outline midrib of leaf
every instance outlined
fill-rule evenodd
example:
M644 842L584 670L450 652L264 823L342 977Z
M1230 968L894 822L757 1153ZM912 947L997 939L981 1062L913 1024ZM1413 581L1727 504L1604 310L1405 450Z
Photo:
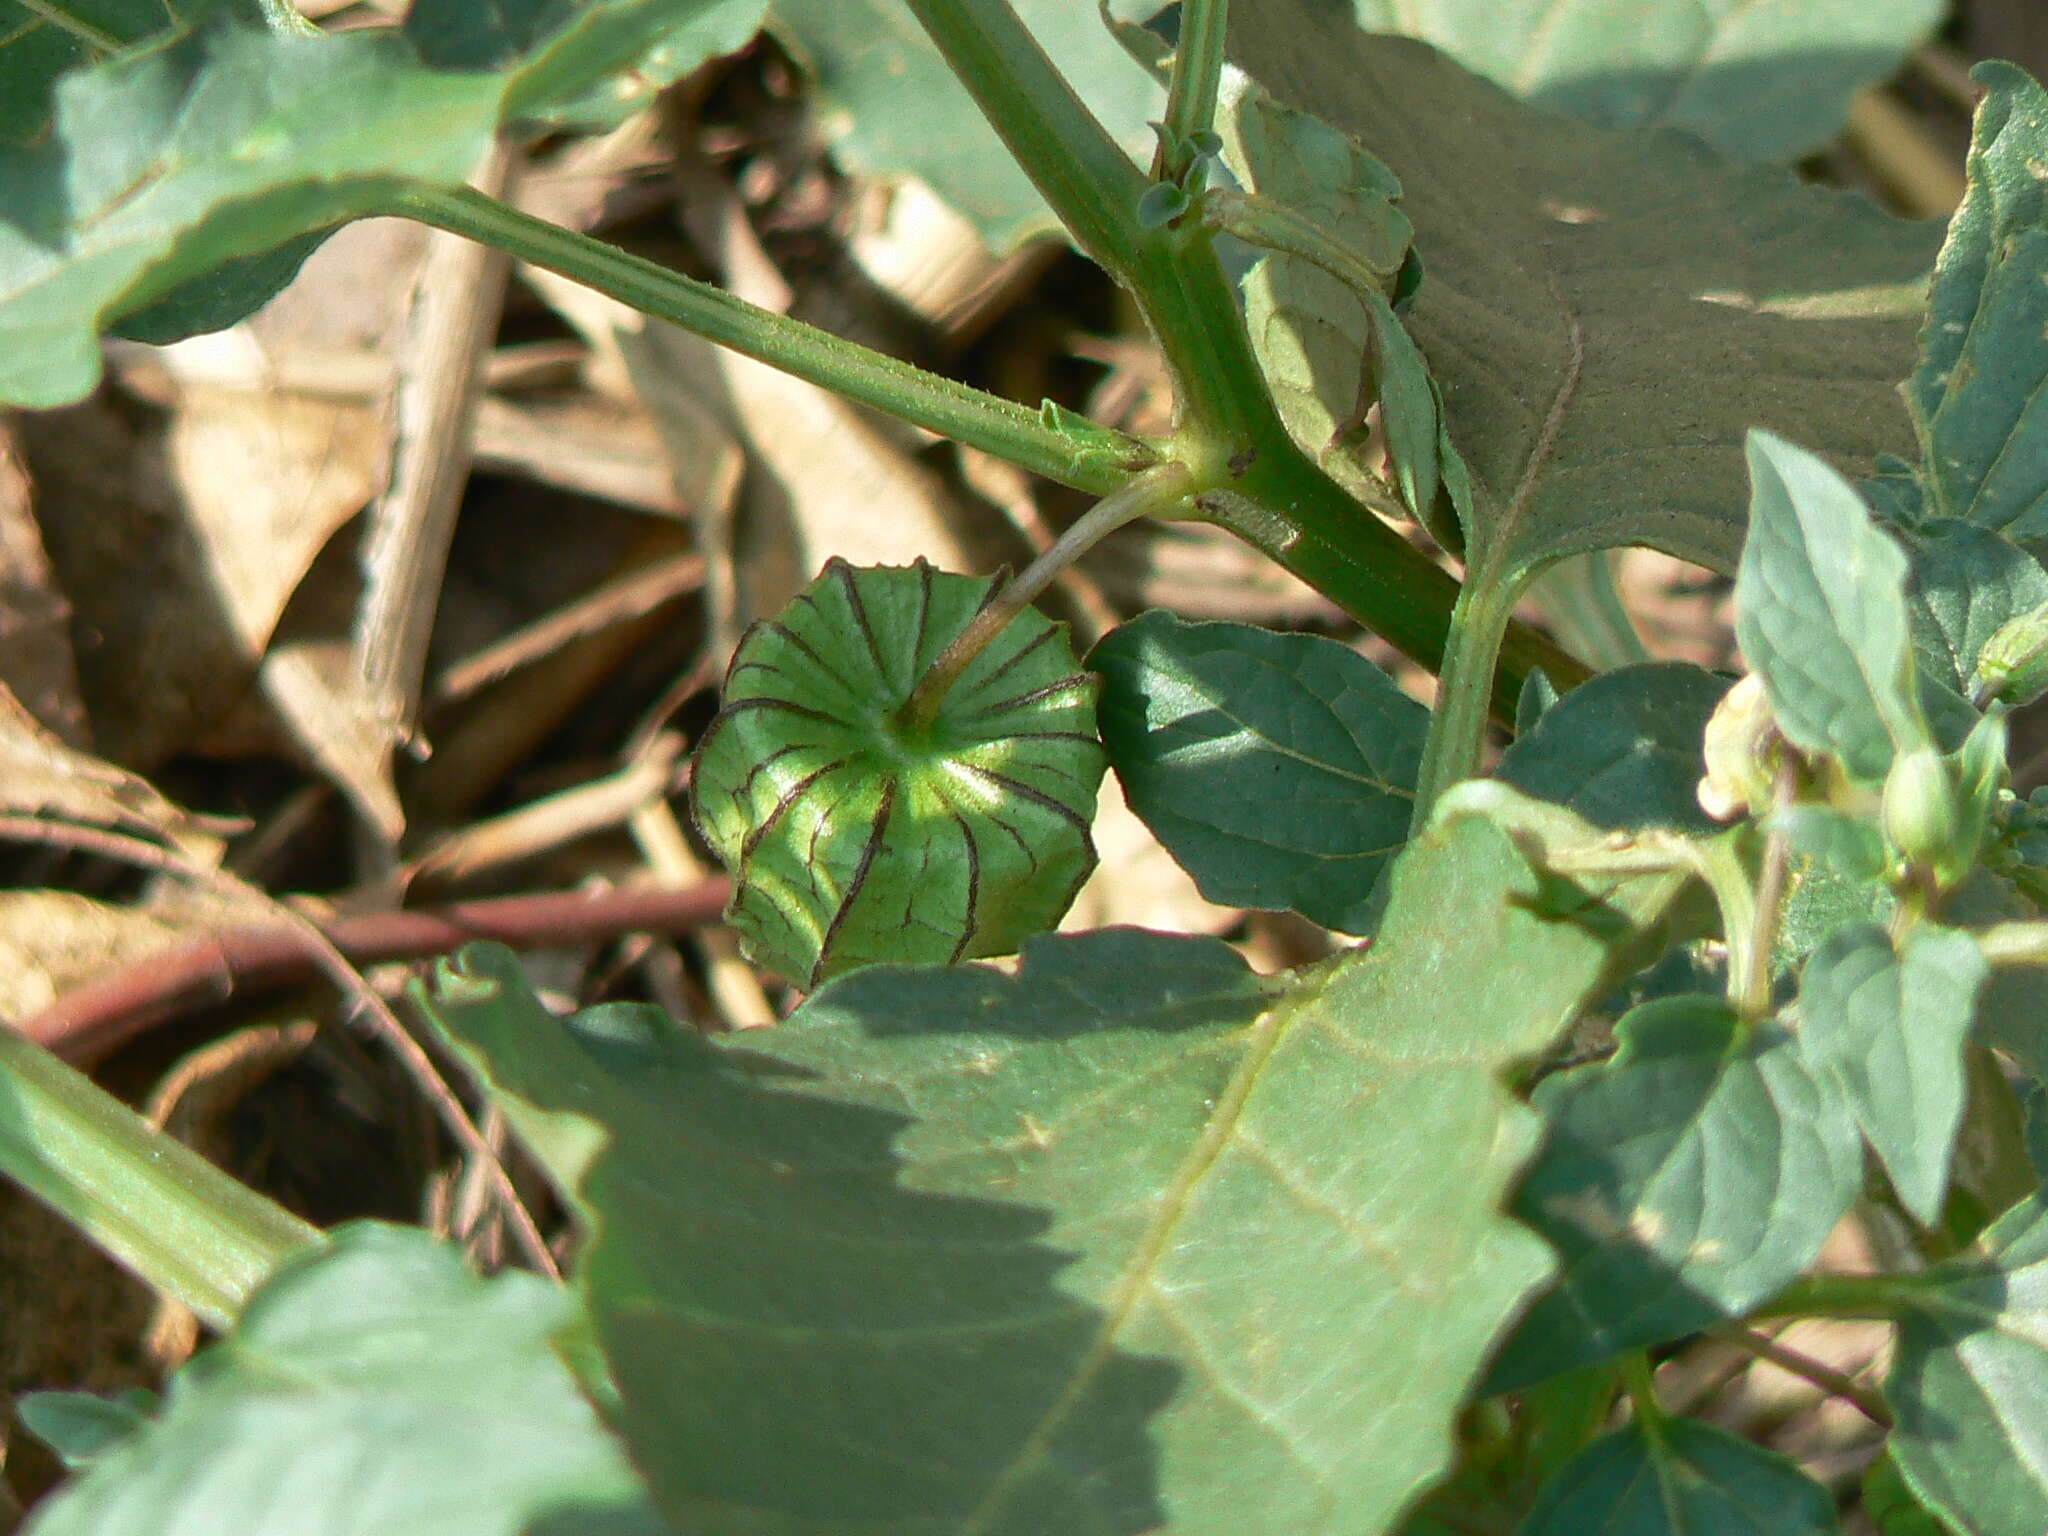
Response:
M1542 275L1566 321L1568 354L1565 371L1495 537L1488 539L1488 563L1511 552L1515 533L1526 516L1540 478L1553 457L1582 376L1585 357L1584 329L1576 307L1570 302L1546 262ZM1502 575L1513 582L1527 574L1517 564Z
M1323 996L1340 965L1295 988L1251 1026L1247 1051L1217 1102L1216 1109L1159 1200L1157 1213L1106 1297L1103 1322L1066 1385L960 1528L963 1536L978 1536L989 1528L1020 1481L1044 1460L1053 1440L1115 1354L1118 1339L1142 1300L1197 1187L1237 1135L1244 1107L1294 1018Z

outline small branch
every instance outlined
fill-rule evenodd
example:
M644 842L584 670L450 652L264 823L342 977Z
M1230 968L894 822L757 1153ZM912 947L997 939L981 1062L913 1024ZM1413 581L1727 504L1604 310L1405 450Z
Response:
M395 195L386 211L481 241L850 399L1009 460L1064 484L1099 495L1110 494L1160 457L1155 447L1092 422L1049 424L1041 412L938 375L746 301L578 232L559 227L471 190L413 186Z
M1994 967L2048 967L2048 922L2009 922L1994 925L1978 931L1976 935L1981 950L1987 962Z
M1479 773L1485 746L1487 725L1495 692L1495 674L1521 584L1493 582L1482 572L1474 572L1459 593L1440 670L1440 685L1419 771L1412 826L1425 826L1431 809L1446 789Z
M1809 1382L1829 1394L1849 1402L1874 1423L1888 1430L1893 1424L1892 1414L1880 1395L1847 1375L1810 1356L1758 1331L1737 1326L1729 1326L1712 1330L1713 1337Z
M932 663L900 710L902 720L913 728L930 724L937 716L952 685L992 639L1038 597L1057 576L1101 539L1141 516L1163 513L1186 499L1194 485L1189 470L1176 462L1155 469L1096 505L1068 528L1050 548L1001 590L968 622Z
M1180 184L1192 167L1197 139L1212 132L1224 59L1229 0L1185 0L1180 14L1180 28L1164 122L1165 132L1153 179Z
M302 983L320 973L319 961L296 928L276 923L229 928L201 936L81 985L15 1028L73 1064L96 1060L157 1025L185 1013ZM336 949L355 966L432 957L485 938L521 948L608 940L631 932L687 932L715 921L729 893L726 880L716 877L684 890L645 887L525 895L334 919L320 927Z
M1753 991L1738 1000L1746 1017L1760 1018L1770 1010L1772 979L1772 958L1777 944L1790 870L1790 842L1781 825L1774 824L1767 830L1755 894L1748 948L1758 973L1752 980ZM1781 808L1791 803L1797 788L1797 767L1789 755L1780 764L1773 787L1774 806Z

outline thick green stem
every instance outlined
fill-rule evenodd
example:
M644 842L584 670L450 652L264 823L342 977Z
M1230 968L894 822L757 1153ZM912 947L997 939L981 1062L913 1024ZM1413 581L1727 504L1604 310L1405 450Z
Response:
M1488 580L1483 572L1473 575L1460 592L1451 620L1449 639L1439 674L1439 689L1418 778L1413 825L1423 827L1436 800L1454 784L1477 775L1481 769L1489 714L1495 691L1497 664L1521 584Z
M1109 495L1160 458L1155 446L1071 416L1049 421L1047 414L959 383L741 299L575 231L560 228L469 188L413 187L399 193L387 210L494 246L742 353L863 403L1091 494Z
M285 1260L323 1241L320 1231L225 1174L190 1149L160 1131L46 1050L0 1027L0 1169L162 1295L183 1303L211 1327L231 1325L251 1292Z
M1212 132L1223 64L1229 0L1184 0L1167 106L1160 154L1154 179L1179 184L1192 167L1197 139Z

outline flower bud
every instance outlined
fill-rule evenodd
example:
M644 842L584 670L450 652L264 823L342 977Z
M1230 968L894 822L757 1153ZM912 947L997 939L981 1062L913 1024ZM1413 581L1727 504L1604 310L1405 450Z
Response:
M1929 745L1901 753L1895 760L1885 782L1882 801L1882 824L1888 842L1909 864L1936 872L1938 880L1943 870L1953 868L1964 829L1954 781L1941 754Z
M1766 808L1771 802L1774 776L1784 751L1760 676L1753 673L1740 679L1722 699L1705 726L1703 749L1706 774L1696 790L1698 802L1710 817L1725 821Z
M2048 607L2011 619L1992 634L1980 653L1970 685L1973 696L1979 703L1994 700L2015 706L2029 702L2048 689Z

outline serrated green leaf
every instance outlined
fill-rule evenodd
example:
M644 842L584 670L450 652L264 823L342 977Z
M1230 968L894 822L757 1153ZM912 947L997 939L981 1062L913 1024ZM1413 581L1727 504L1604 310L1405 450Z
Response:
M837 158L852 171L881 179L916 176L967 217L998 252L1059 227L1038 193L900 0L771 0L769 27L809 67L825 107L824 124ZM1012 0L1015 10L1084 102L1136 161L1148 161L1155 141L1151 123L1163 115L1164 92L1105 25L1094 0Z
M1621 668L1599 675L1565 695L1501 759L1497 776L1532 796L1562 804L1596 826L1618 830L1657 826L1704 833L1720 830L1698 805L1697 788L1703 771L1702 747L1706 723L1732 682L1688 663L1659 662Z
M1668 883L1558 901L1490 824L1468 817L1432 829L1403 856L1377 944L1301 981L1256 978L1225 945L1127 930L1032 940L1015 978L984 968L871 968L831 985L782 1027L717 1044L674 1029L601 1055L537 1007L503 951L473 950L439 975L429 1010L440 1028L486 1059L498 1092L602 1121L609 1144L582 1186L597 1226L580 1279L621 1394L617 1421L677 1522L693 1532L1005 1532L1352 1533L1383 1530L1449 1459L1451 1422L1487 1344L1545 1268L1539 1245L1498 1211L1534 1129L1497 1074L1551 1038L1599 978L1609 946L1671 894Z
M1774 1023L1746 1030L1718 997L1663 998L1637 1007L1616 1026L1619 1049L1610 1060L1557 1074L1539 1085L1534 1099L1548 1126L1547 1141L1517 1196L1514 1210L1554 1244L1564 1265L1557 1283L1534 1304L1495 1362L1487 1390L1504 1390L1744 1314L1802 1272L1861 1185L1860 1143L1846 1109L1812 1078L1794 1038Z
M52 134L32 148L0 148L0 401L36 407L63 404L90 391L100 374L99 332L123 317L171 301L139 324L156 340L238 318L287 279L307 247L300 238L378 210L407 182L457 185L467 178L505 117L542 111L558 94L590 88L625 57L628 35L649 42L720 0L695 0L687 10L642 0L587 4L525 62L495 76L423 67L409 41L391 32L326 35L266 31L245 19L250 2L225 5L207 24L168 45L70 74L58 84Z
M1233 16L1232 58L1269 93L1353 138L1394 172L1428 272L1405 319L1442 389L1451 434L1472 474L1476 521L1467 541L1493 580L1514 583L1549 558L1608 545L1648 544L1725 572L1734 569L1744 527L1743 433L1759 423L1859 469L1880 451L1907 449L1911 431L1895 385L1910 369L1922 295L1941 232L1888 217L1856 196L1804 186L1776 167L1731 165L1685 137L1605 131L1530 108L1411 40L1367 37L1334 8L1275 0Z
M752 958L807 988L859 965L884 961L945 962L1015 951L1023 937L1055 925L1096 863L1090 828L1106 759L1095 729L1097 680L1078 668L1064 629L1030 608L1012 619L954 680L931 721L908 725L899 714L938 657L990 600L996 580L938 572L925 560L906 568L856 568L837 558L780 613L751 627L734 653L719 714L698 745L689 793L693 819L735 884L726 912Z
M1898 954L1884 931L1872 924L1838 930L1809 959L1802 976L1799 1000L1801 1045L1817 1077L1838 1091L1886 1168L1905 1206L1925 1225L1937 1222L1947 1190L1949 1163L1966 1098L1964 1051L1978 995L1990 971L1975 941L1965 933L1923 925L1914 929Z
M1565 1467L1545 1490L1516 1536L1709 1536L1833 1536L1841 1530L1832 1495L1791 1461L1718 1427L1692 1419L1668 1419L1648 1430L1639 1422L1600 1440Z
M1407 838L1428 712L1361 655L1329 639L1221 623L1189 624L1156 610L1115 629L1092 651L1087 664L1104 678L1098 710L1104 741L1130 804L1213 902L1267 909L1292 909L1325 926L1355 933L1368 931L1377 906L1370 899L1384 869Z
M573 1317L568 1295L533 1276L513 1273L482 1281L467 1273L458 1254L419 1231L364 1223L336 1229L327 1244L282 1268L250 1301L235 1331L173 1377L160 1412L92 1462L83 1475L39 1508L32 1527L39 1536L344 1536L367 1531L434 1532L438 1536L514 1536L546 1532L654 1536L664 1531L621 1452L601 1427L550 1343Z
M1894 1363L1884 1389L1897 1421L1888 1448L1917 1498L1965 1536L2035 1536L2048 1527L2048 1210L2032 1200L2005 1215L1978 1243L1974 1252L1915 1278L1899 1329Z
M1924 744L1926 732L1915 703L1904 586L1908 561L1897 545L1875 525L1853 487L1816 455L1765 432L1754 432L1749 451L1754 486L1748 537L1737 581L1737 636L1751 668L1762 676L1778 726L1795 746L1835 757L1855 779L1882 783L1895 754Z
M2032 554L1996 531L1951 518L1927 522L1913 531L1906 590L1913 650L1921 676L1934 679L1965 699L1984 644L2007 622L2048 606L2048 572Z
M1941 254L1921 336L1921 357L1905 391L1921 437L1923 474L1931 515L1967 519L2025 539L2048 533L2048 409L2041 404L2048 381L2048 187L2039 170L2048 160L2048 93L2012 64L1981 64L1976 77L1989 91L1978 111L1968 163L1968 189Z

